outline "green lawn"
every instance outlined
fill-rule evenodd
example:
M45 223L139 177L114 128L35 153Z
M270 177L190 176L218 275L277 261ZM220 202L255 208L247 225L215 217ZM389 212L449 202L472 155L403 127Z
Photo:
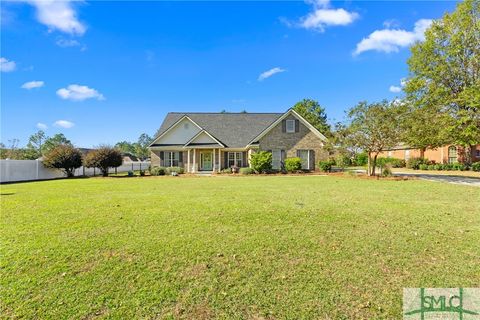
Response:
M407 181L373 180L336 176L309 176L301 177L275 176L271 177L228 177L194 178L154 177L77 179L1 185L1 265L0 310L2 317L52 319L83 318L144 318L227 319L401 318L402 287L478 287L480 283L480 188L414 180Z

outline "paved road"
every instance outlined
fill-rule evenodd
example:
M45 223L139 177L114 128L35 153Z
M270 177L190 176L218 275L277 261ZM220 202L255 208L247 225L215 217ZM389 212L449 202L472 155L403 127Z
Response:
M427 180L431 181L448 183L466 185L480 187L480 177L474 177L454 176L438 174L426 174L422 173L402 172L393 172L394 176L409 176L416 177L423 180ZM365 173L365 170L356 170L354 171Z
M435 174L411 173L395 172L394 175L397 176L412 176L416 177L420 179L432 181L450 183L455 184L468 185L473 186L480 187L480 177L474 177L454 176Z

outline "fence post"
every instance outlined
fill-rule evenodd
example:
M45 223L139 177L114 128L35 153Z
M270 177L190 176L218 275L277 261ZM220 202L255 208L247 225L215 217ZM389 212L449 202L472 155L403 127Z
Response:
M40 160L36 159L36 180L40 179L39 178L39 161Z

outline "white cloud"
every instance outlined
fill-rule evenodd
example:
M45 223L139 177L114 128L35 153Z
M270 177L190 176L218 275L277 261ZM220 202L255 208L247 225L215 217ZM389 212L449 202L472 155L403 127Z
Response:
M402 87L404 87L406 85L407 81L407 79L406 78L402 78L400 81L401 88Z
M75 124L72 122L65 120L56 120L53 125L57 127L66 128L72 128Z
M49 27L50 30L58 30L65 33L79 35L83 35L87 27L78 20L76 12L72 6L72 1L66 0L26 0L37 9L36 15L39 22Z
M41 130L47 130L48 128L48 126L46 124L42 123L37 123L36 127Z
M262 81L278 73L284 72L287 70L277 67L275 67L260 74L258 78L258 81Z
M29 81L31 82L27 82L22 85L21 88L27 89L29 90L35 88L39 88L44 86L44 82L42 81Z
M424 32L431 24L433 20L423 19L416 21L413 31L408 31L401 29L389 29L377 30L372 33L366 38L362 39L357 45L356 49L353 54L357 55L363 52L371 50L389 53L392 52L398 52L400 48L409 46L418 41L424 41Z
M397 86L392 86L394 85L390 86L389 91L395 93L401 92L402 88L401 90L401 87Z
M56 44L61 47L71 47L80 46L80 42L76 40L72 39L67 39L61 38L56 41Z
M13 61L11 61L3 57L1 57L0 60L0 71L3 72L10 72L15 70L16 68L16 63Z
M96 90L87 86L77 85L78 84L73 84L65 88L58 89L56 93L59 97L66 100L81 101L93 98L99 100L105 100L104 96Z
M330 0L311 0L306 2L313 6L313 11L306 16L301 18L299 22L295 24L283 19L282 21L289 26L299 25L297 26L307 29L311 29L320 32L324 32L326 27L331 26L344 26L352 23L360 16L355 12L350 12L342 8L338 9L330 8Z

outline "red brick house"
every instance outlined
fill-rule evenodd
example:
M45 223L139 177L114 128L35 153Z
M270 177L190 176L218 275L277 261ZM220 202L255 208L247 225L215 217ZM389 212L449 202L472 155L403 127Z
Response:
M463 147L452 145L447 145L434 149L426 149L424 153L424 157L436 163L446 163L465 162L465 150ZM378 155L381 157L389 157L407 160L411 158L416 158L421 157L421 151L418 149L409 148L408 146L399 146L389 150L385 150ZM475 145L477 146L472 146L471 156L472 162L480 161L480 145Z

